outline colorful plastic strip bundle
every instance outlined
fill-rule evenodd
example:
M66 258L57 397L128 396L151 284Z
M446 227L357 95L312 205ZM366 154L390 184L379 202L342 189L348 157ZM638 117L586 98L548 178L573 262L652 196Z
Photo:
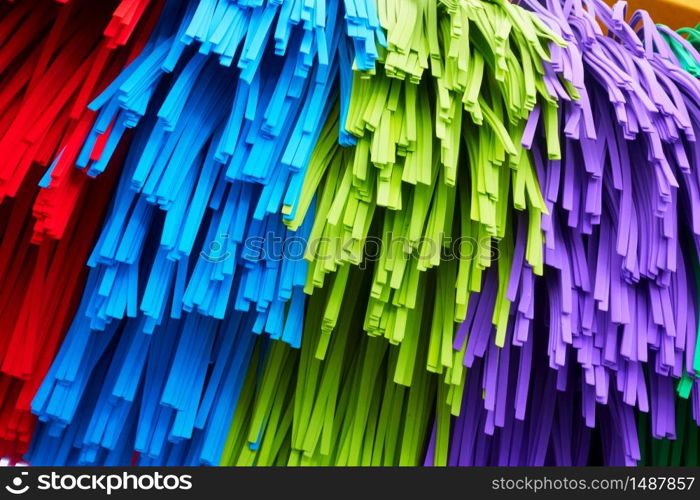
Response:
M281 208L293 213L308 159L329 109L340 60L350 65L353 40L342 35L344 12L333 4L298 2L287 5L203 0L183 3L168 2L143 53L89 106L99 114L76 163L92 174L102 173L119 138L128 128L138 127L112 208L89 263L93 268L82 304L62 349L32 407L47 422L30 455L32 463L129 463L133 449L142 454L139 463L217 463L235 400L255 341L252 333L266 333L297 348L300 344L305 302L303 292L307 266L280 217ZM356 65L371 67L375 34L371 18L348 16L353 36L365 49L356 60ZM89 155L99 135L113 122L113 130L99 158ZM306 241L312 221L300 226L293 239ZM78 435L79 450L72 450L78 429L85 424L87 431ZM209 371L210 358L218 360Z
M648 433L648 420L644 415L640 415L638 425L642 458L638 464L642 465L656 465L661 466L692 465L697 466L700 462L698 458L698 449L699 445L696 407L689 405L686 398L689 384L685 378L679 388L684 388L678 393L682 396L676 399L676 439L645 439ZM658 31L668 44L675 59L683 69L695 77L700 79L700 34L696 28L682 28L676 33L666 26L658 26ZM693 273L696 285L695 290L700 290L700 276L696 260L694 260ZM695 366L697 371L699 354L696 346L696 359ZM667 53L668 59L674 59Z
M72 169L76 154L94 120L94 114L85 108L90 99L113 79L130 58L140 51L159 13L158 2L139 0L108 1L97 4L83 0L57 2L44 0L37 2L20 2L15 6L2 5L2 47L0 51L0 70L4 75L0 89L0 199L14 197L28 174L39 166L50 167L39 184L45 188L34 203L33 214L37 218L33 238L37 243L46 237L61 238L86 183L86 177ZM98 154L109 134L105 133L92 154Z
M697 107L700 83L681 70L646 12L637 12L627 25L623 3L610 8L598 1L565 3L553 0L529 5L554 27L558 25L584 73L586 87L581 94L583 108L564 101L561 112L562 159L552 159L536 152L550 141L550 134L543 125L533 146L534 158L547 205L543 218L545 277L521 290L520 304L528 303L539 331L548 331L548 342L528 336L522 341L517 323L508 329L517 351L488 349L482 365L483 375L470 370L466 386L485 393L484 409L461 413L453 432L449 464L529 465L586 463L591 432L581 427L599 428L604 450L602 460L608 465L633 465L642 458L633 410L650 414L649 432L654 439L677 437L674 399L690 397L696 423L700 419L697 345L697 289L694 276L697 250L698 179L692 165L697 165ZM528 397L528 387L543 387L545 392ZM540 372L541 363L556 371ZM524 247L524 236L519 234L517 246ZM586 121L586 107L592 114L592 121ZM548 359L536 361L545 349ZM608 28L606 36L597 22ZM579 401L570 402L573 393Z
M6 224L0 249L0 282L3 291L0 297L0 321L3 331L3 339L0 348L1 367L0 386L2 405L0 412L0 424L3 456L15 458L26 452L29 440L34 428L35 420L30 412L30 403L50 366L77 305L84 281L84 264L94 239L90 236L97 232L111 192L114 176L109 176L92 185L87 193L81 196L76 207L78 214L70 219L60 241L47 240L36 246L30 242L33 222L30 209L36 191L29 182L22 186L12 203L5 202L0 208L0 216Z
M563 40L545 27L535 16L506 2L424 3L417 12L405 11L401 2L387 2L379 17L387 30L388 51L384 63L386 73L366 78L356 75L345 127L359 138L353 152L337 148L332 138L320 140L318 148L319 161L311 160L302 198L307 203L318 189L319 199L310 241L317 244L306 249L310 267L307 291L326 285L333 289L324 313L323 332L329 338L337 323L350 266L362 263L364 251L370 251L372 279L363 329L373 336L382 336L408 353L398 363L394 380L408 386L421 331L419 326L422 315L431 320L427 358L421 361L430 372L444 373L453 412L459 413L465 348L452 349L455 322L465 319L470 294L481 290L483 270L493 264L492 251L500 252L497 302L487 323L497 325L497 345L503 345L509 300L505 296L512 251L512 237L507 229L512 218L510 206L530 213L526 259L535 273L542 269L540 214L546 210L525 143L530 116L547 115L549 124L556 123L556 97L569 99L577 94L561 63ZM438 295L432 306L418 300L416 296L429 278ZM435 89L437 111L433 117L430 89ZM289 224L293 229L305 215L302 209ZM422 78L423 69L430 67L432 79ZM488 34L495 28L502 35L490 40ZM559 155L557 143L552 143L551 155ZM460 147L467 165L459 166ZM401 27L415 25L412 35ZM551 45L555 60L549 65Z
M0 321L12 333L0 339L3 455L23 452L32 429L28 406L41 420L26 458L35 465L170 465L573 465L696 464L700 417L699 291L700 287L700 61L698 32L656 26L648 13L597 0L344 0L123 0L96 4L81 0L35 8L26 0L0 9L0 105L0 191L13 200L0 206ZM81 289L81 266L90 248L88 283Z
M30 402L50 365L80 296L83 282L83 267L108 202L115 175L93 182L72 166L71 152L84 137L94 118L84 105L118 73L129 57L138 52L158 14L157 2L142 1L102 2L98 5L85 0L74 0L60 4L51 1L0 3L0 177L0 210L2 221L0 249L0 322L3 334L0 344L0 455L16 458L26 451L34 425L30 410ZM119 169L123 154L119 154L114 168Z
M229 433L222 459L222 465L303 465L414 465L420 460L429 428L429 419L436 400L438 377L427 372L419 361L412 369L414 373L410 387L394 383L393 379L397 364L406 356L398 347L390 345L382 339L362 334L362 316L356 312L367 306L361 301L361 290L368 285L369 276L356 269L351 269L337 330L330 339L324 339L322 311L325 303L335 290L323 288L310 297L301 350L297 351L277 342L272 346L268 355L251 365ZM421 352L425 353L427 337L423 337Z
M545 66L541 58L549 58L547 40L563 41L528 13L503 2L497 6L476 2L454 6L445 1L438 12L429 3L410 20L392 18L405 12L397 3L379 11L384 26L396 26L397 32L388 29L387 75L355 79L346 128L360 138L353 152L336 147L333 122L328 124L312 157L298 213L288 226L295 228L304 217L303 208L318 190L317 210L307 255L311 265L307 290L318 287L308 307L317 312L306 325L299 367L296 386L282 385L274 395L265 388L289 377L280 374L285 362L270 358L251 397L251 410L239 406L232 425L223 464L240 465L414 465L420 462L413 442L427 439L426 417L435 411L440 421L439 438L444 442L443 424L461 408L465 347L453 352L453 322L465 317L468 297L483 294L493 299L505 292L509 269L499 260L498 271L487 271L482 291L482 270L491 266L491 237L500 241L501 257L512 258L512 241L508 234L511 181L515 208L532 210L528 262L541 269L541 251L538 259L539 217L546 210L523 139L530 114L539 102L556 121L556 98L578 95L570 79L562 87L557 73L565 68L560 58ZM411 59L408 41L402 49L391 45L400 27L426 21L426 34L442 15L445 46L434 46L431 70L449 116L436 115L435 131L440 142L434 146L428 85L418 83L428 60ZM478 244L481 255L447 256L423 244L441 245L451 237ZM463 47L482 72L468 83L469 66L460 68L456 60L440 61L440 53L450 54L449 43ZM359 335L361 327L371 335L354 359L339 358L338 348L347 344L346 335ZM490 28L499 25L506 37L488 51L481 44ZM457 160L462 139L466 144L472 171L458 175ZM530 71L519 72L515 53L506 42L520 43L517 55L534 58ZM499 309L491 302L482 324L488 329L501 323ZM353 264L361 267L370 298L357 300L359 274ZM341 390L333 383L339 377L352 383ZM421 31L415 30L415 46L422 46ZM467 19L481 29L465 29ZM362 327L355 315L364 310ZM383 344L378 337L383 335L393 346ZM551 156L560 154L553 141ZM366 246L373 237L382 244ZM442 376L425 374L425 368ZM457 22L462 28L449 32ZM462 119L463 105L469 116ZM425 289L437 291L433 298ZM344 369L340 363L355 363ZM560 84L547 86L548 79ZM524 25L530 32L517 31Z
M673 54L684 70L696 77L700 77L700 53L697 51L700 46L700 25L695 28L681 28L677 33L665 26L659 26L659 31L669 45Z
M545 16L553 28L572 43L565 65L577 73L579 101L565 102L554 127L565 145L557 155L546 118L538 126L539 114L530 122L544 134L528 140L548 204L543 215L545 278L536 278L526 260L527 221L517 216L513 271L506 285L513 303L518 302L499 346L497 329L491 321L498 302L499 275L487 270L482 291L471 294L465 322L457 333L456 347L465 345L466 391L462 412L451 431L449 411L438 394L435 422L425 464L488 465L587 464L594 427L598 421L604 464L633 464L641 459L632 407L651 413L653 437L675 437L673 378L680 379L678 390L682 399L697 391L695 360L695 304L687 300L694 291L693 280L667 256L680 251L680 237L666 227L675 229L676 205L665 215L664 204L674 203L675 176L685 174L687 194L694 190L695 178L688 178L688 155L694 159L695 125L689 117L697 86L687 75L676 72L663 53L654 53L655 26L646 24L639 36L619 22L624 11L611 11L601 4L595 4L610 30L635 49L647 47L649 58L636 73L621 64L631 46L606 38L582 5L560 6L550 1L547 11L561 12L564 22ZM261 432L255 419L245 428L246 415L234 420L230 436L231 450L227 464L390 464L412 462L382 462L381 442L374 439L386 430L380 417L390 388L350 398L352 423L334 430L334 411L346 412L341 398L334 409L322 409L326 392L307 394L305 374L299 374L294 408L306 406L331 417L318 417L323 429L305 426L309 418L295 412L291 424L291 449L287 449L285 436L290 430L285 411L283 396L273 402L265 398L263 377L251 415L268 412L275 425L264 436L269 446L263 453L249 446ZM326 166L312 161L311 166L332 169L326 181L335 192L347 197L359 182L347 180L348 188L338 184L356 172L342 175L342 164L356 166L353 156L343 152L333 159L325 140L319 146L321 158L331 157ZM336 297L355 294L346 270L341 266L331 288L321 330L328 337L336 323L328 311L344 317ZM350 232L351 226L333 212L340 204L324 193L329 186L322 184L317 214L326 203L330 215L320 222ZM617 237L613 217L628 220L646 209L642 224L637 220L631 249L629 233ZM606 93L583 87L584 75L591 73ZM648 259L651 245L645 239L658 239L661 251L651 248L652 259L645 263L637 254L637 244ZM649 161L650 167L630 175L631 158ZM603 111L610 95L621 95L616 113ZM322 339L315 350L317 359L327 356L328 340ZM410 316L405 322L420 331L427 323ZM355 380L369 368L364 364L344 379ZM660 222L647 234L642 226L655 218ZM323 432L331 433L324 448L316 441ZM535 308L535 297L547 296L548 304ZM643 327L650 330L643 342L634 337ZM630 307L634 318L643 311L642 322L630 322ZM604 121L604 137L599 137L598 117ZM657 316L648 304L649 296L661 313ZM385 246L391 235L386 229L381 240ZM598 273L591 271L586 262L596 262ZM645 374L648 357L656 366ZM578 39L587 26L590 38ZM534 335L548 328L549 338ZM347 262L361 260L348 252ZM576 13L588 24L580 28ZM641 13L632 22L649 20ZM556 210L561 192L563 210ZM643 77L636 86L631 76ZM618 268L630 274L615 276ZM648 393L643 377L650 377ZM568 219L556 221L561 211ZM611 188L603 192L606 177ZM575 361L568 345L577 351ZM596 403L602 405L596 420ZM423 406L435 404L428 398ZM673 244L673 252L663 249Z

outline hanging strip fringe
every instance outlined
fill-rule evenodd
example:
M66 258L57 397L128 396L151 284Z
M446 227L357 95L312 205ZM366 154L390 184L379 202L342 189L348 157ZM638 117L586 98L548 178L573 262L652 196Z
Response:
M115 155L115 173L93 183L81 172L72 167L71 153L84 138L94 119L85 106L141 48L158 14L157 1L109 1L96 3L85 0L60 2L41 0L34 2L0 3L0 209L0 323L4 332L0 344L0 455L15 460L26 451L35 422L30 413L30 402L48 369L77 305L84 280L83 266L104 213L123 155Z
M644 10L628 15L624 1L609 7L601 0L443 0L436 2L192 0L166 3L124 71L113 73L89 104L81 134L46 153L44 165L55 159L41 184L47 197L68 176L120 176L110 209L89 260L90 272L80 304L59 352L31 405L41 420L27 459L36 465L200 465L585 465L600 447L602 464L697 464L697 426L700 422L699 340L700 240L700 61L696 31L658 27ZM63 236L55 205L39 203L33 239ZM0 188L11 191L29 146L0 175ZM122 171L117 173L121 147L128 150ZM130 14L149 2L129 2ZM114 19L133 19L117 8ZM16 98L7 114L26 101Z
M493 308L493 299L485 295L470 298L470 313L459 331L465 331L467 376L465 400L474 403L483 393L483 403L463 411L450 430L450 422L436 421L437 436L451 434L451 439L432 439L426 462L435 464L518 465L586 465L593 428L599 428L605 465L633 465L644 460L636 422L654 439L676 440L686 433L675 422L686 422L689 415L676 415L676 407L690 410L696 426L700 421L697 287L700 200L698 193L700 82L684 71L662 35L646 12L635 12L627 23L624 1L610 8L598 0L569 2L532 0L525 3L569 43L570 67L577 68L579 81L584 81L579 102L561 102L560 115L561 159L544 153L553 137L542 119L532 145L533 157L547 209L542 218L545 269L543 278L533 277L522 257L526 243L523 219L518 222L509 293L512 304L504 347L496 349L493 334L480 318ZM697 440L690 442L686 460L694 461ZM682 445L674 448L678 462Z
M305 311L304 286L308 267L302 256L313 218L293 233L283 225L280 211L293 215L312 149L339 92L333 86L339 77L341 95L349 92L351 65L370 71L377 56L376 42L384 42L372 4L359 11L344 11L336 2L243 2L204 0L166 3L159 22L143 51L89 107L98 115L75 163L97 177L105 170L114 149L127 128L137 128L110 212L89 262L92 269L83 301L60 353L31 407L44 423L28 456L32 463L129 464L136 450L139 464L210 464L219 462L226 433L253 350L256 332L299 348ZM100 134L113 128L100 156L91 155Z

